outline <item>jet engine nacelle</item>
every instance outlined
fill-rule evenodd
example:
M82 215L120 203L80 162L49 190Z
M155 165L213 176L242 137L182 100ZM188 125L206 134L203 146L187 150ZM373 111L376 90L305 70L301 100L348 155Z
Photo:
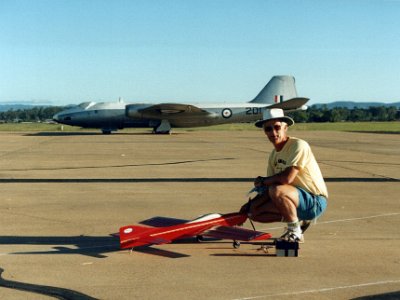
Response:
M140 111L139 113L139 109L143 108L143 106L141 105L137 105L133 104L131 105L126 105L125 110L125 115L130 118L139 119L143 119L143 115Z

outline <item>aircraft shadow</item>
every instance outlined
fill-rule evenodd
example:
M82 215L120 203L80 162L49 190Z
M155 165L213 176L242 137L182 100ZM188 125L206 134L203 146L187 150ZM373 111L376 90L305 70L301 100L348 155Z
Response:
M363 296L355 298L351 298L351 300L389 300L400 299L400 291L395 291L397 292L392 292L380 294L365 296Z
M28 133L23 136L45 136L49 137L56 136L86 136L90 135L101 136L120 135L135 136L144 136L148 135L161 136L165 136L165 134L155 134L150 131L146 132L115 132L111 134L104 134L101 132L95 132L87 131L83 132L75 131L67 131L63 132L57 131L53 132L49 131L50 132L44 132ZM185 134L185 132L173 132L169 135L180 135Z
M115 252L120 250L118 237L114 236L99 236L95 237L91 236L81 236L7 236L0 236L0 245L50 245L55 250L41 251L13 252L12 254L67 254L79 254L99 258L103 258L107 257L104 253ZM76 248L71 248L67 246L73 246Z
M199 183L201 182L206 183L227 182L225 183L236 182L247 182L252 183L255 178L42 178L0 178L0 183ZM326 182L366 182L375 183L390 182L400 182L400 179L384 177L330 177L325 179Z
M83 136L96 135L100 135L103 133L99 132L39 132L35 133L28 133L23 135L26 136L33 136L35 137L40 136L44 137L61 136Z
M264 253L222 253L218 254L211 254L211 256L220 257L267 257L276 257L276 254Z
M191 256L173 251L172 251L156 248L154 248L150 246L144 246L140 247L136 247L129 253L134 255L135 251L136 252L164 257L169 258L180 258L189 257Z
M106 258L108 253L124 251L132 255L138 253L154 255L169 258L179 258L190 257L190 255L168 250L152 247L154 246L144 246L136 247L132 250L128 249L122 250L120 248L118 236L114 235L106 236L85 236L0 236L0 245L46 245L51 246L51 250L46 250L14 252L8 253L10 255L55 255L62 254L83 255L98 258ZM226 249L232 249L227 245L232 245L232 241L222 240L211 238L205 238L199 243L213 245L220 248L210 247L209 250ZM186 238L174 241L172 244L197 244L196 238ZM211 254L217 256L258 256L261 254ZM242 242L246 244L261 245L266 243ZM262 253L263 257L268 254Z
M8 288L27 292L40 294L57 298L58 299L66 299L87 300L98 299L73 290L62 288L50 286L41 285L25 283L16 281L8 280L2 278L2 274L4 271L4 269L0 268L0 287Z
M52 246L52 250L38 251L33 251L13 252L7 254L14 255L41 255L74 254L83 255L98 258L106 258L107 253L130 250L120 250L119 240L118 236L114 235L106 236L81 236L0 236L0 245L47 245ZM133 249L130 253L133 254L136 252L171 258L177 258L190 257L188 255L162 249L154 248L150 246L141 246ZM172 242L174 243L196 243L194 238L190 239L184 239Z

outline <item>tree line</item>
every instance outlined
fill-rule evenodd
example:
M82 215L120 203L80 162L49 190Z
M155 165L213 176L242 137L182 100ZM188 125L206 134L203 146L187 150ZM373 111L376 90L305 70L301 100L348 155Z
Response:
M352 109L340 107L329 109L325 106L320 107L312 106L305 111L297 111L287 114L290 116L298 123L317 122L340 122L349 121L353 122L366 121L393 121L400 120L400 112L395 106L380 106L365 108L352 108ZM52 119L53 115L65 109L66 107L50 106L48 107L35 107L27 109L7 110L9 111L0 112L0 122L42 122Z
M65 109L65 107L51 106L45 107L41 107L36 107L24 109L15 109L17 110L12 109L7 111L0 112L0 121L3 122L43 122L52 119L53 115Z
M312 106L305 111L296 111L287 114L290 116L298 123L327 122L345 122L347 121L352 122L375 121L395 121L400 120L400 111L394 106L377 106L366 108L352 108L352 109L340 107L329 109L325 106L320 107Z

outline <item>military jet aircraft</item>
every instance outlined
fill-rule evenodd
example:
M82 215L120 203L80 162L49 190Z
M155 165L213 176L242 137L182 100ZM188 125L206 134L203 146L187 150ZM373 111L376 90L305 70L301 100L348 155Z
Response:
M88 102L82 103L77 106L69 108L53 116L56 122L63 124L88 128L100 128L105 135L120 129L132 127L137 128L153 128L153 133L170 133L172 127L190 127L207 126L231 123L253 122L261 119L263 110L267 108L280 108L286 111L301 110L308 109L305 105L309 99L297 96L294 76L274 76L254 99L246 103L228 104L223 103L215 104L163 103L126 103L122 101L104 103Z

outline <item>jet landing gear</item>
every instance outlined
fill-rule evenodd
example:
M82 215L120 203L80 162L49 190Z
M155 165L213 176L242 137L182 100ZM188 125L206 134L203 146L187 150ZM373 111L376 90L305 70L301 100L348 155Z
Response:
M101 128L102 134L110 134L114 131L117 131L117 128L107 127L103 127L105 128Z
M171 128L171 126L168 120L162 120L160 124L157 126L153 128L153 133L156 134L170 134Z

